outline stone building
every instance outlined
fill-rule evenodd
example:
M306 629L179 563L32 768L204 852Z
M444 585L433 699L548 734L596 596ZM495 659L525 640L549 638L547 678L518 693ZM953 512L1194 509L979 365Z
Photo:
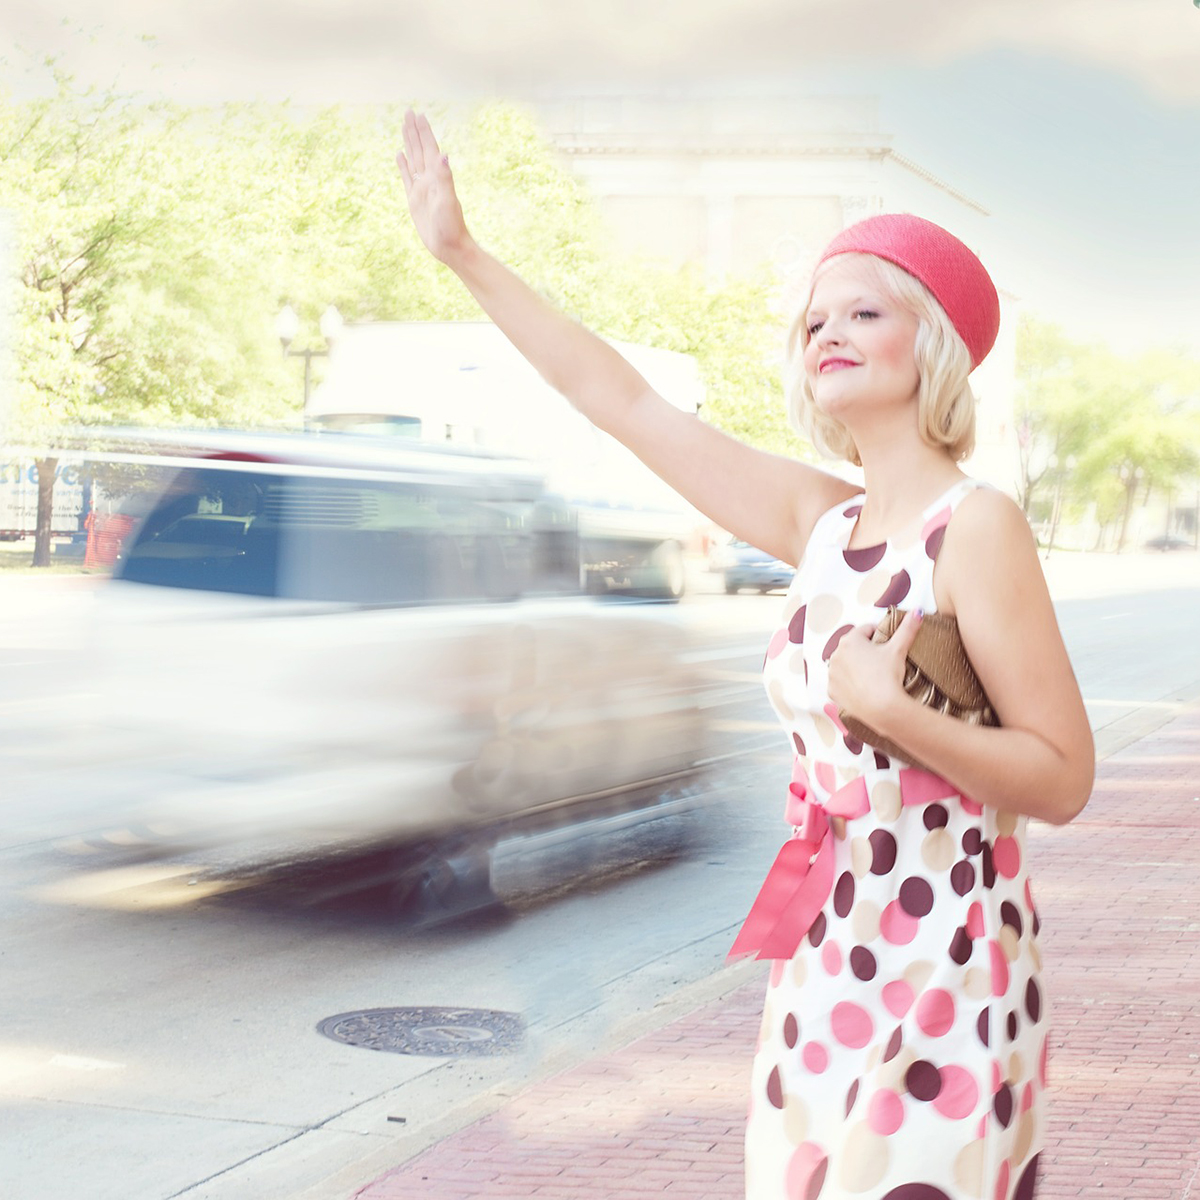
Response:
M761 94L716 95L682 92L647 95L582 95L548 98L536 106L546 131L594 196L623 248L674 264L697 263L716 281L770 266L778 280L778 304L789 313L801 300L816 255L835 233L862 217L886 211L909 211L940 223L973 248L989 266L1001 290L1002 328L997 348L971 379L980 402L978 450L966 469L1010 490L1017 471L1012 413L1014 384L1015 298L1003 289L1003 267L988 250L988 212L977 202L893 148L891 136L881 130L875 98Z

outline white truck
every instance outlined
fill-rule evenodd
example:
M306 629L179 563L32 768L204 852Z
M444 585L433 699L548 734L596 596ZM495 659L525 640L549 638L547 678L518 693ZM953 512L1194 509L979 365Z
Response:
M491 322L374 322L345 325L331 346L326 377L307 400L306 423L318 429L385 435L477 447L530 459L545 472L549 488L563 498L578 525L581 581L589 590L677 600L685 591L684 545L704 519L609 435L599 432L546 384ZM666 399L687 412L697 413L705 397L696 361L688 355L627 343L612 343Z

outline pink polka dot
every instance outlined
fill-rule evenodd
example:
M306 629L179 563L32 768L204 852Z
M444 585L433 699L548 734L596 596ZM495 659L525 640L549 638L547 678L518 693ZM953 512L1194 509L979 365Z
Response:
M1027 878L1025 882L1025 896L1027 907L1031 912L1035 911L1035 907L1030 880Z
M827 1069L829 1061L828 1051L819 1042L811 1041L804 1046L802 1053L802 1060L806 1068L814 1074L821 1074Z
M983 1117L981 1117L978 1127L976 1136L978 1140L983 1140L987 1136L988 1114L985 1113Z
M1008 1160L1004 1160L1001 1164L996 1184L995 1195L996 1200L1007 1200L1008 1194L1009 1177L1010 1173Z
M968 911L966 926L968 936L974 939L981 939L984 935L983 911L981 904L977 901L972 903Z
M961 806L964 812L971 816L978 816L982 815L982 805L964 796L960 798Z
M789 643L789 632L787 628L783 628L776 631L769 642L767 650L767 658L772 659L778 656Z
M789 1161L786 1173L786 1190L788 1196L805 1197L814 1197L820 1194L828 1164L827 1157L823 1150L814 1143L805 1142L798 1145Z
M848 731L840 719L838 707L831 702L822 707L824 712L838 729L841 734L846 735Z
M831 1027L834 1035L842 1045L855 1049L861 1049L867 1045L873 1033L873 1022L868 1012L860 1006L852 1002L844 1001L835 1005L831 1014Z
M1043 1039L1039 1057L1039 1083L1044 1090L1048 1085L1048 1039Z
M918 919L905 912L898 901L892 901L885 907L880 920L881 935L890 943L897 945L907 945L915 938L918 927Z
M788 962L786 959L773 959L771 963L769 979L769 987L774 988L778 987L783 978Z
M902 1018L906 1015L914 1000L914 993L912 987L906 982L902 980L887 983L882 990L883 1002L890 1013L897 1018Z
M989 943L992 977L992 991L994 996L1001 997L1006 994L1009 983L1009 969L1007 959L1000 944L993 939Z
M993 847L993 860L996 871L1002 876L1009 879L1015 878L1020 868L1020 848L1015 838L1009 837L998 837L995 841Z
M935 532L948 524L953 511L949 506L945 506L930 518L922 528L921 540L926 541Z
M827 939L822 948L822 963L827 973L832 976L836 975L840 972L843 961L842 954L836 942Z
M953 1027L955 1015L955 1004L952 996L948 991L941 989L932 989L923 994L917 1002L916 1019L921 1030L930 1037L942 1037Z
M836 774L833 767L827 763L821 762L816 765L815 772L818 784L829 794L837 790L837 783Z
M902 1100L894 1090L884 1088L878 1091L872 1096L868 1110L867 1121L871 1131L883 1136L889 1136L897 1132L903 1123L904 1113Z
M934 1107L940 1114L949 1119L965 1119L974 1111L979 1099L979 1087L973 1075L967 1069L954 1065L948 1065L941 1068L942 1088L933 1102Z
M1034 1093L1032 1083L1027 1083L1022 1091L1020 1105L1020 1112L1024 1113L1028 1111L1032 1108L1034 1100Z

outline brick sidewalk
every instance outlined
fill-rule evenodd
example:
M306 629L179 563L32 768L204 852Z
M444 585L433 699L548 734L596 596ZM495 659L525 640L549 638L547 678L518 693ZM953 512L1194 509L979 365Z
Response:
M1091 804L1068 828L1036 827L1033 852L1056 1040L1052 1062L1050 1128L1039 1200L1103 1197L1125 1200L1200 1200L1200 760L1200 713L1191 712L1101 763ZM742 1195L742 1132L749 1072L764 983L754 983L608 1055L543 1081L354 1194L357 1200L486 1200L521 1197L542 1200L627 1200L664 1193L682 1200L738 1200Z

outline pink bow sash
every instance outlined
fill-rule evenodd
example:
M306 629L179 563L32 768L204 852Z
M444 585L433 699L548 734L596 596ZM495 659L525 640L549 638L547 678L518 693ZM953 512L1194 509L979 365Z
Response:
M832 890L834 873L834 834L828 818L836 815L850 820L868 813L870 807L865 778L859 777L831 794L823 805L812 800L803 770L797 765L797 780L791 784L786 813L796 832L781 848L727 956L727 961L750 956L760 959L790 959L824 907ZM923 805L958 795L954 787L935 774L916 768L902 768L899 775L902 806ZM973 809L978 808L963 799Z

